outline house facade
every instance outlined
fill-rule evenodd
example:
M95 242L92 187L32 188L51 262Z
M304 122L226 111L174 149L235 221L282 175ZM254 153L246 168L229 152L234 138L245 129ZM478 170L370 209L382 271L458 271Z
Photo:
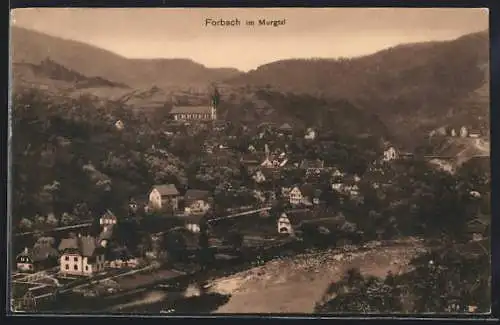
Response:
M290 204L294 205L298 205L302 202L304 198L300 189L297 185L290 190L289 194L289 200Z
M461 136L463 138L468 137L468 129L464 126L463 125L460 129L460 138Z
M85 276L91 276L104 270L105 266L105 260L104 249L98 245L96 238L89 236L83 236L79 235L78 237L66 238L62 240L59 246L59 250L61 254L60 261L60 272L63 274Z
M318 159L316 160L303 160L300 165L300 168L306 170L306 175L313 174L320 174L323 169L324 171L324 161Z
M392 147L390 147L384 151L383 157L383 161L389 161L397 159L397 152L395 148L391 146Z
M216 107L212 105L208 106L177 106L172 109L170 113L175 121L207 121L216 120L217 116Z
M59 252L48 243L37 243L32 249L26 248L19 254L16 257L16 262L17 270L21 272L33 272L56 266L59 256Z
M278 232L279 234L283 234L294 235L294 230L290 221L286 213L282 213L279 218L278 221Z
M306 140L312 140L316 139L316 131L312 128L308 128L306 131L304 138Z
M105 231L108 227L111 227L117 224L117 218L111 211L107 210L101 217L100 220L100 224Z
M173 211L177 211L179 206L179 192L176 187L172 184L166 184L164 185L155 185L152 189L149 195L149 203L153 209L159 210L167 208L171 208Z
M261 170L257 170L253 175L252 177L255 182L258 183L262 183L266 181L266 178L264 174Z
M119 130L123 130L125 126L123 122L124 121L119 120L115 122L115 128Z

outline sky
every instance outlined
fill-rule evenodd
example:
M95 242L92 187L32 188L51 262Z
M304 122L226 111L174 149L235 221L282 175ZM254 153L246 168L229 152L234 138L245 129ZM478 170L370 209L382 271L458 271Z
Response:
M488 29L488 13L486 9L471 8L260 8L75 8L27 8L12 10L11 24L59 37L83 42L106 49L129 58L189 58L208 67L232 67L247 71L273 61L292 58L327 58L352 57L370 54L401 43L454 39L462 35ZM241 26L226 27L205 25L205 19L237 19L241 21ZM258 19L277 20L286 20L283 26L258 26ZM245 20L256 20L256 26L245 26Z

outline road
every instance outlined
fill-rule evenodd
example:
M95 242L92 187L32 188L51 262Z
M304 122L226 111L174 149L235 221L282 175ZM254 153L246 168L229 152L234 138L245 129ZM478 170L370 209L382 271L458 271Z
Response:
M82 228L89 227L93 224L92 223L91 221L83 223L80 224L67 226L52 228L47 230L47 232L54 232L68 230L73 229L77 229ZM17 237L30 235L33 235L38 232L34 231L32 231L30 232L17 233L12 236Z

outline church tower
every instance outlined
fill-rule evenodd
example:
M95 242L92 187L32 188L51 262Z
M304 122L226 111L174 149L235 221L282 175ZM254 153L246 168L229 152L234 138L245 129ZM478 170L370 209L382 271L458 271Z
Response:
M216 120L217 118L217 110L220 100L220 94L218 91L217 87L214 87L214 89L212 93L211 98L210 110L211 116L210 115L211 120Z

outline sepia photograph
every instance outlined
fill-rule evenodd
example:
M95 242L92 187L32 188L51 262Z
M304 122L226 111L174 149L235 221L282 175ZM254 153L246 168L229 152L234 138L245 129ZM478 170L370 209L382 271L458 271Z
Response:
M485 315L491 312L491 275L490 74L488 10L479 8L23 8L10 11L10 104L8 276L7 294L11 314L176 315L272 314L317 315Z

